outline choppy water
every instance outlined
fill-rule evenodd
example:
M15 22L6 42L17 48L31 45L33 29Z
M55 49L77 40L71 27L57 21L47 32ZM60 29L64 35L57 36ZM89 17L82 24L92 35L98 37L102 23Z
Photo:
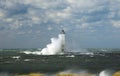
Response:
M120 76L120 49L87 49L83 52L69 52L64 55L49 55L45 56L41 55L38 55L26 54L22 52L27 50L29 49L12 49L10 50L6 49L0 51L0 76ZM34 51L37 49L33 49L29 51Z

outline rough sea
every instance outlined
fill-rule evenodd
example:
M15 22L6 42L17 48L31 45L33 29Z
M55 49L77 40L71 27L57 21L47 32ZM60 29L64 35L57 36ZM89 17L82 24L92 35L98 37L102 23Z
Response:
M36 49L1 49L0 52L0 76L120 76L120 49L99 48L87 48L80 52L73 52L75 51L69 52L64 53L66 54L58 55L44 55L26 54L23 52L27 51L32 52L38 50Z

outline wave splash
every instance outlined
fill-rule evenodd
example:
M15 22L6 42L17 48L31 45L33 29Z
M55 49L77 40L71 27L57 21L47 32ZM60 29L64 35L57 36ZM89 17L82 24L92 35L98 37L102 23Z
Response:
M30 54L43 55L57 55L64 54L65 42L65 34L60 34L59 33L58 38L51 38L51 43L46 46L46 48L44 48L40 51L33 51L35 52L27 51L22 52L26 54Z
M51 38L51 43L46 46L46 48L43 48L41 52L42 55L50 55L63 54L64 53L65 39L65 34L59 34L58 38Z

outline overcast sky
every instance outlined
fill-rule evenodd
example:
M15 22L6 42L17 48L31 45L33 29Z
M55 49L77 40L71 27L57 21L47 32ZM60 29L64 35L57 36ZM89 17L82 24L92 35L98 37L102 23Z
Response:
M42 48L46 46L46 44L50 43L50 38L53 37L57 37L57 36L60 32L61 27L65 29L66 33L66 44L67 48L71 49L90 48L119 48L120 46L120 0L0 0L0 48Z

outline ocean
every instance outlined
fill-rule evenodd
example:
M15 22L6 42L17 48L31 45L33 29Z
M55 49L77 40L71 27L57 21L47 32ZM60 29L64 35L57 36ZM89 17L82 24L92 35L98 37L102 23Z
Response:
M83 50L85 50L86 51L81 51L73 52L75 51L69 52L64 53L66 54L56 55L43 55L29 54L23 53L26 51L33 52L37 50L38 49L1 49L0 52L0 76L120 76L120 49L100 48L88 48Z

